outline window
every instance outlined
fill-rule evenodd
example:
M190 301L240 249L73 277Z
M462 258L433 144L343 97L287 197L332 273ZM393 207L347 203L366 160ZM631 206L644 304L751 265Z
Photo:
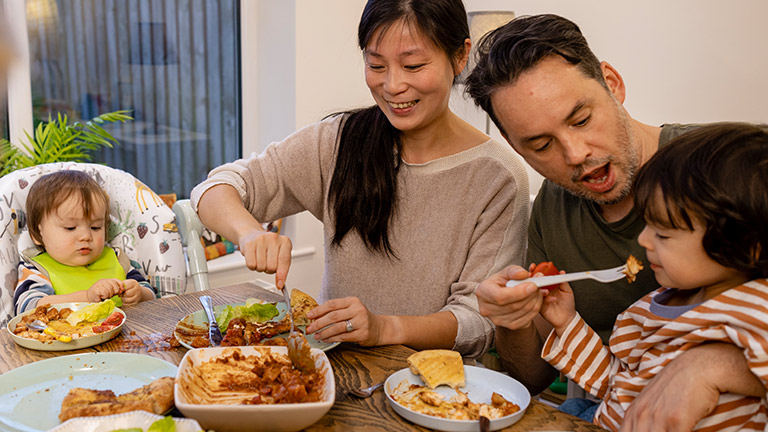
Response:
M134 121L104 127L120 141L115 148L101 151L95 155L95 161L131 172L158 193L175 193L180 197L188 197L190 191L212 168L240 157L241 139L239 0L27 0L26 8L34 124L58 113L66 114L71 120L88 120L102 113L131 109Z

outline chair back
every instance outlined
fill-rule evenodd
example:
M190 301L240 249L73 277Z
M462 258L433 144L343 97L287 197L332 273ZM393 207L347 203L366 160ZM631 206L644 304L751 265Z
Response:
M110 223L107 233L107 241L110 246L119 248L135 263L140 265L142 273L161 295L183 292L186 281L186 265L180 237L175 222L174 212L151 190L133 175L121 170L98 164L65 162L40 165L15 171L0 178L0 323L3 327L14 314L13 295L18 278L17 269L22 251L34 245L26 228L26 199L31 185L41 176L60 170L78 170L86 172L106 191L110 200Z

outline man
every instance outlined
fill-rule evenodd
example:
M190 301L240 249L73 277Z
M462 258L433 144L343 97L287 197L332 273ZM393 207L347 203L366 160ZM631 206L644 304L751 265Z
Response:
M622 266L630 254L644 261L646 252L636 241L645 223L633 210L631 187L635 173L660 147L693 126L667 125L656 127L634 120L624 109L625 86L621 75L608 63L598 61L575 23L555 15L521 17L494 31L479 43L477 65L467 80L467 90L478 105L487 112L511 146L538 172L546 178L533 206L529 230L528 264L551 260L558 268L573 272ZM686 431L706 414L724 388L739 385L739 393L764 395L758 380L748 370L739 352L731 347L714 344L686 352L645 389L625 417L625 426L630 430L643 411L645 425L677 426ZM477 286L480 311L497 325L496 345L504 366L511 375L525 384L534 395L551 383L557 372L539 357L549 330L537 314L545 295L532 284L521 284L511 289L504 286L508 280L529 277L528 270L512 265ZM625 280L610 284L582 281L571 283L578 313L607 341L617 314L646 293L658 287L651 271L644 271L632 285ZM678 401L687 395L699 403L686 402L684 411ZM691 371L708 378L704 381L692 376Z

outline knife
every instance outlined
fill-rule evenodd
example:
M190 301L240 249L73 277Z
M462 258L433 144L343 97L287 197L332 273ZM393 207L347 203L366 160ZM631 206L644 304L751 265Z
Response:
M210 296L204 295L199 298L200 301L207 316L209 324L209 337L211 346L220 346L223 338L220 330L217 323L213 309L211 298Z

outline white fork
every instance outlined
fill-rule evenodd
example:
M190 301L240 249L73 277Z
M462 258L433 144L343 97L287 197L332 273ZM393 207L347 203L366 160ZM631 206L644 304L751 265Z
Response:
M578 280L589 279L593 279L603 283L613 282L626 277L626 264L615 268L596 271L589 271L550 276L534 277L521 280L511 280L506 283L506 287L512 287L524 282L531 282L539 287L551 285L558 285L562 283Z

